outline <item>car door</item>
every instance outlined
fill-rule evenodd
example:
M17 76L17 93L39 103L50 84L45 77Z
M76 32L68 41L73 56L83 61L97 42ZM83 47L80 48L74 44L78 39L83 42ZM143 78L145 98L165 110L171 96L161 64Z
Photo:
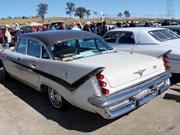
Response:
M24 70L23 60L22 62L23 57L25 57L26 46L27 40L23 38L21 39L19 39L15 49L14 51L8 50L7 56L7 60L2 63L4 64L6 71L7 69L7 72L18 79L23 80L24 78L23 79L23 75L22 71Z
M40 76L38 70L38 64L37 66L38 59L40 59L41 54L41 50L42 46L41 42L34 39L30 39L28 40L27 49L27 53L26 57L24 57L22 61L23 61L24 65L26 68L26 69L22 71L24 76L24 81L30 85L32 87L37 88L38 86L38 84Z

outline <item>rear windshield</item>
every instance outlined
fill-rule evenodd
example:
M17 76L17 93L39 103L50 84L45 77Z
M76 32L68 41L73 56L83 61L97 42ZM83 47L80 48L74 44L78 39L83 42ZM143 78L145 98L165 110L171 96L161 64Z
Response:
M161 42L169 40L177 39L180 38L180 36L179 36L173 32L169 30L153 30L155 31L150 31L149 33L152 37Z

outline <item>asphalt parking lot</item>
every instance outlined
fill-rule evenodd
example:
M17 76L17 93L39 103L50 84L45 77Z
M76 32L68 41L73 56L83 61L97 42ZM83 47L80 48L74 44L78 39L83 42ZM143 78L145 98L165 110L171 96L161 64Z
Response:
M77 108L72 106L67 110L61 112L54 109L51 105L46 94L39 93L33 89L22 83L13 79L8 81L3 79L2 69L0 72L0 135L67 135L82 134L125 135L180 135L180 76L177 75L172 78L172 85L169 90L154 99L141 107L133 111L128 114L113 120L105 120L96 114L90 113Z

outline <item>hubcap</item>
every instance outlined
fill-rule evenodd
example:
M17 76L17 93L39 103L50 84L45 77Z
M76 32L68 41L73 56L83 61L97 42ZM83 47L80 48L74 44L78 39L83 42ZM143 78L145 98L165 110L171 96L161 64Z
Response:
M62 104L62 98L57 91L51 88L49 88L48 91L49 98L52 104L55 108L60 108Z

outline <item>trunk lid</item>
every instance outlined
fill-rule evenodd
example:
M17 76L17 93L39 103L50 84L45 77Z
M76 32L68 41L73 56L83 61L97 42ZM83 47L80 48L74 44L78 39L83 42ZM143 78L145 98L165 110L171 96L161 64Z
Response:
M99 55L89 57L80 59L76 61L75 59L75 61L81 64L85 64L89 66L105 67L105 70L101 73L104 75L108 82L110 86L110 87L114 88L132 81L134 81L140 78L142 78L149 75L150 76L154 75L156 71L158 75L161 69L164 68L161 60L151 57L143 55L126 53L127 52L120 52L118 53L110 53Z

